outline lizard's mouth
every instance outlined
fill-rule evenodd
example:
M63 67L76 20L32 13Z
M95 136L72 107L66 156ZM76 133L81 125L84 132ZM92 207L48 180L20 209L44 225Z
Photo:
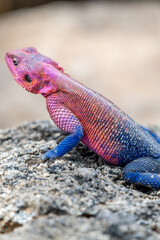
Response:
M11 72L14 73L13 68L13 62L10 54L6 53L5 58L5 60Z
M10 58L9 57L7 53L5 56L5 60L10 70L11 71L12 71Z

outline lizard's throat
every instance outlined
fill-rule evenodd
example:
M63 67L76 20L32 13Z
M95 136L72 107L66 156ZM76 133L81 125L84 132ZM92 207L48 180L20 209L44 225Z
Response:
M45 97L47 97L52 94L58 91L58 89L56 85L52 84L48 84L48 85L40 89L39 92L41 94Z

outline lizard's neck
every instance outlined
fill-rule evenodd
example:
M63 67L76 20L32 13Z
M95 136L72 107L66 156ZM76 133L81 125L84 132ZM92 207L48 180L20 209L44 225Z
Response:
M74 94L72 95L80 95L78 94L82 95L84 92L84 95L87 91L87 94L94 94L94 91L88 88L76 80L73 79L69 76L62 73L61 72L56 80L56 83L58 91L69 93L70 95Z

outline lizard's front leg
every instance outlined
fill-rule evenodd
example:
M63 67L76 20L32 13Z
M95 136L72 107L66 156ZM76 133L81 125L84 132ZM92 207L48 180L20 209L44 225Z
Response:
M83 136L83 128L80 122L76 116L59 100L58 94L53 94L47 98L47 108L51 117L51 118L56 125L62 130L66 132L71 133L60 142L56 148L47 152L42 156L42 160L47 160L48 158L51 162L54 159L62 156L76 146Z

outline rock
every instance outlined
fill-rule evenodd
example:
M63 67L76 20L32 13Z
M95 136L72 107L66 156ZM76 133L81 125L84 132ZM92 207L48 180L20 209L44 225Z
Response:
M156 191L142 187L138 187L125 183L121 176L121 168L108 165L94 153L81 143L69 153L59 159L57 159L49 166L41 161L40 155L48 149L52 149L57 143L65 135L47 121L35 121L25 123L15 128L10 129L0 130L0 226L0 240L18 240L22 239L29 240L48 240L53 239L57 240L61 239L66 240L86 240L121 239L125 240L130 239L144 239L148 240L160 238L160 219L159 215L160 209L160 191Z

